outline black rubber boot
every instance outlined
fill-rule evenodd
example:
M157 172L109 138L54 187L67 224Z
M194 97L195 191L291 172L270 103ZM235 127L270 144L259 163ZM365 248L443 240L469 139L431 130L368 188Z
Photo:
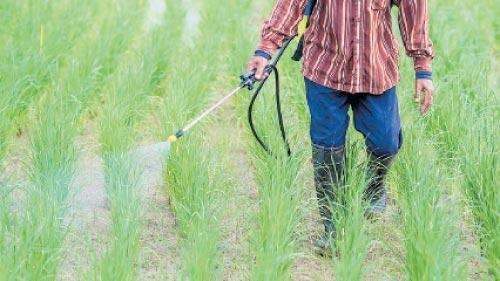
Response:
M319 209L322 221L324 225L325 231L321 238L315 241L314 245L322 251L330 249L330 243L336 236L331 209L336 201L334 189L337 188L340 183L342 176L344 161L344 157L345 151L344 147L328 149L317 145L313 145L313 155L312 162L313 162L315 186L317 194Z
M387 204L387 192L386 188L385 183L386 176L395 156L377 157L370 153L369 152L368 177L369 175L368 185L365 191L364 196L365 200L369 202L369 206L366 212L366 217L372 217L381 215L385 211Z

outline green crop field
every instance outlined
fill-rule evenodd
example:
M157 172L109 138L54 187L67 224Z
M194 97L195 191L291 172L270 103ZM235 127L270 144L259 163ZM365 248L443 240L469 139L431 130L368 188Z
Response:
M414 83L413 65L401 49L400 67L402 76L398 91L404 129L404 145L389 175L390 202L388 210L379 220L366 220L362 195L366 165L363 139L353 128L349 131L346 192L342 192L344 205L336 209L334 215L339 234L333 246L337 254L329 258L315 254L311 243L321 232L312 175L308 111L300 65L290 60L296 41L280 62L284 119L293 154L288 158L279 133L272 84L267 85L255 108L256 128L274 153L271 157L256 143L245 120L251 93L242 91L166 150L157 145L236 86L256 45L262 23L268 17L275 1L255 0L87 0L1 0L0 5L0 280L269 280L402 280L421 281L500 280L500 186L499 182L500 106L498 58L500 5L494 0L429 0L431 37L435 45L434 79L437 89L434 108L423 117L413 101Z

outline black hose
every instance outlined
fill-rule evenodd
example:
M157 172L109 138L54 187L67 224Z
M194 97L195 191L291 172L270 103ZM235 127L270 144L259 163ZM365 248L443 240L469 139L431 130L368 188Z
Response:
M291 156L291 151L289 143L286 136L286 132L284 126L281 104L280 95L280 85L279 74L278 70L274 64L269 65L270 72L274 72L275 80L275 87L276 105L278 121L281 134L283 140L286 146L288 156ZM268 78L264 78L258 86L255 91L252 97L249 105L248 114L248 119L251 130L253 135L260 145L269 155L273 155L273 154L268 145L266 145L262 139L258 134L255 128L253 120L253 110L255 102Z
M294 36L287 39L275 56L274 60L265 68L265 73L270 74L274 71L275 79L275 87L276 105L279 127L282 138L286 146L288 156L291 156L291 151L289 143L287 139L283 120L280 96L280 83L278 70L276 66L295 36ZM255 129L253 118L253 110L255 102L268 78L268 76L261 81L255 90L250 102L248 110L248 120L253 135L260 145L269 155L273 155L273 154L268 145L266 145ZM248 88L249 90L253 90L254 83L256 82L255 75L255 71L250 71L240 76L241 82L240 86L243 88Z

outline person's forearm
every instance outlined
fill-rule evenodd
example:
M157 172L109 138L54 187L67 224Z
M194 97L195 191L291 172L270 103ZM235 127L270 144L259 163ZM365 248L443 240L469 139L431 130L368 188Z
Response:
M256 49L263 52L259 54L263 56L265 52L270 56L272 56L276 50L280 48L287 38L294 36L297 32L297 27L302 17L306 4L306 0L277 0L270 19L266 21L263 27L261 39Z
M400 0L399 5L399 24L402 37L407 54L413 59L415 72L417 73L417 77L429 78L432 73L433 45L429 35L429 30L428 26L429 18L427 3L427 0Z

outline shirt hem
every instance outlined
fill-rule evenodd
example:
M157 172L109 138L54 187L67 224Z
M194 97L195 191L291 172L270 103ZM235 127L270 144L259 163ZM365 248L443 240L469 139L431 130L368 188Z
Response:
M304 77L318 84L331 89L340 91L345 92L350 94L367 93L373 95L382 95L386 91L398 85L400 78L399 74L395 80L390 82L387 87L382 87L372 88L362 85L357 86L349 84L339 82L329 81L326 77L322 77L313 74L309 69L303 68L302 73Z

